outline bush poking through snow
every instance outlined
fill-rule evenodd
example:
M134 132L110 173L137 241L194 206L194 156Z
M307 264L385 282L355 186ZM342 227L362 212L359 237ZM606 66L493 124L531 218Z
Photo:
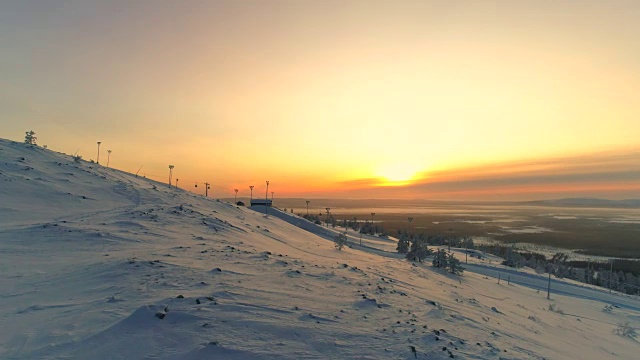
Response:
M558 313L559 314L564 314L564 311L554 303L550 304L549 305L548 310L554 312Z
M342 249L346 244L347 246L347 238L345 234L341 233L339 234L337 234L334 238L335 246L338 250L342 250Z
M634 339L637 337L637 333L635 328L631 327L628 321L623 322L625 323L620 323L613 331L613 333L617 335Z

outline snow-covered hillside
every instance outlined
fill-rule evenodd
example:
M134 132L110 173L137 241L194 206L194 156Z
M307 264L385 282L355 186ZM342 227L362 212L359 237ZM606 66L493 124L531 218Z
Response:
M75 163L69 155L0 139L0 358L5 359L302 359L431 359L460 358L483 359L577 359L636 358L640 345L637 340L612 333L619 323L626 321L638 328L640 313L627 309L606 307L600 302L554 295L551 301L537 291L469 273L459 278L394 257L348 248L336 250L332 243L272 216L172 188L157 182L88 162Z

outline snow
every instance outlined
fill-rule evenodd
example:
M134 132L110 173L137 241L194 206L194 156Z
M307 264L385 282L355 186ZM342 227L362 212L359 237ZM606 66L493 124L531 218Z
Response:
M640 313L634 305L606 308L603 300L554 293L548 301L545 292L466 271L462 278L443 273L425 264L411 264L393 252L394 241L363 236L363 246L354 245L339 252L330 240L335 232L315 226L305 230L291 223L296 217L283 221L274 208L269 215L172 188L154 181L87 162L75 163L69 155L0 139L0 320L0 358L5 359L272 359L318 359L341 358L384 359L439 359L458 358L481 359L576 359L635 359L639 342L612 333L617 324L626 321L638 328ZM349 242L360 242L355 233L350 233Z
M506 226L500 226L500 228L510 233L523 234L528 234L541 233L554 231L551 229L539 226L527 226L519 228L510 227Z

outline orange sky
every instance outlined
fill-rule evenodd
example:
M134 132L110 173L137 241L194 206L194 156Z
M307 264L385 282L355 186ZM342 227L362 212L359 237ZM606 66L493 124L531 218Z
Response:
M210 181L216 197L231 197L235 187L246 197L252 184L263 193L266 179L279 197L356 197L452 199L530 199L581 196L620 198L640 197L640 122L638 115L640 100L640 4L632 1L506 1L490 2L462 1L240 1L179 2L171 1L6 1L0 7L1 58L0 65L0 136L21 141L25 130L35 129L41 143L61 152L82 154L85 159L96 159L96 141L103 141L101 160L112 150L111 166L134 172L143 164L141 172L164 181L170 163L184 187L195 190L195 182Z

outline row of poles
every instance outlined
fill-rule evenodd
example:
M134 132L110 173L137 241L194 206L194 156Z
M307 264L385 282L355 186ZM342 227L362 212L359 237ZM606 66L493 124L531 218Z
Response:
M173 181L173 170L176 166L169 164L169 178L168 184L171 189ZM99 164L100 154L100 147L102 143L101 141L97 141L97 154L96 163ZM211 188L211 184L207 182L204 182L205 188L205 196L209 197L208 196L208 192ZM110 161L110 156L113 150L107 150L108 156L106 168L107 167L108 169ZM266 190L265 199L268 200L268 193L269 181L266 181ZM237 203L237 195L240 189L234 189L235 194L234 199L234 203ZM179 179L177 177L175 180L175 187L178 188ZM249 186L251 194L251 201L252 199L252 194L254 187L253 185ZM142 165L136 173L136 177L142 168ZM271 199L273 202L274 194L275 192L271 192L272 197ZM196 181L195 187L198 186Z
M100 151L101 141L98 141L97 143L97 147L98 151L97 152L97 156L96 163L99 164ZM112 150L107 150L108 154L108 158L106 167L108 168L109 167L110 157Z
M169 182L168 184L170 188L172 185L172 180L174 165L169 165ZM207 182L204 182L205 188L205 196L208 196L208 191L210 188L211 184ZM237 204L237 195L240 189L234 189L234 204ZM265 200L268 200L268 193L269 181L266 181L266 185ZM255 185L249 186L250 192L250 202L253 198L253 190ZM271 196L272 203L274 198L274 191L271 192L272 198ZM179 180L177 177L175 187L178 188L178 184ZM197 183L196 181L195 187L197 187Z

